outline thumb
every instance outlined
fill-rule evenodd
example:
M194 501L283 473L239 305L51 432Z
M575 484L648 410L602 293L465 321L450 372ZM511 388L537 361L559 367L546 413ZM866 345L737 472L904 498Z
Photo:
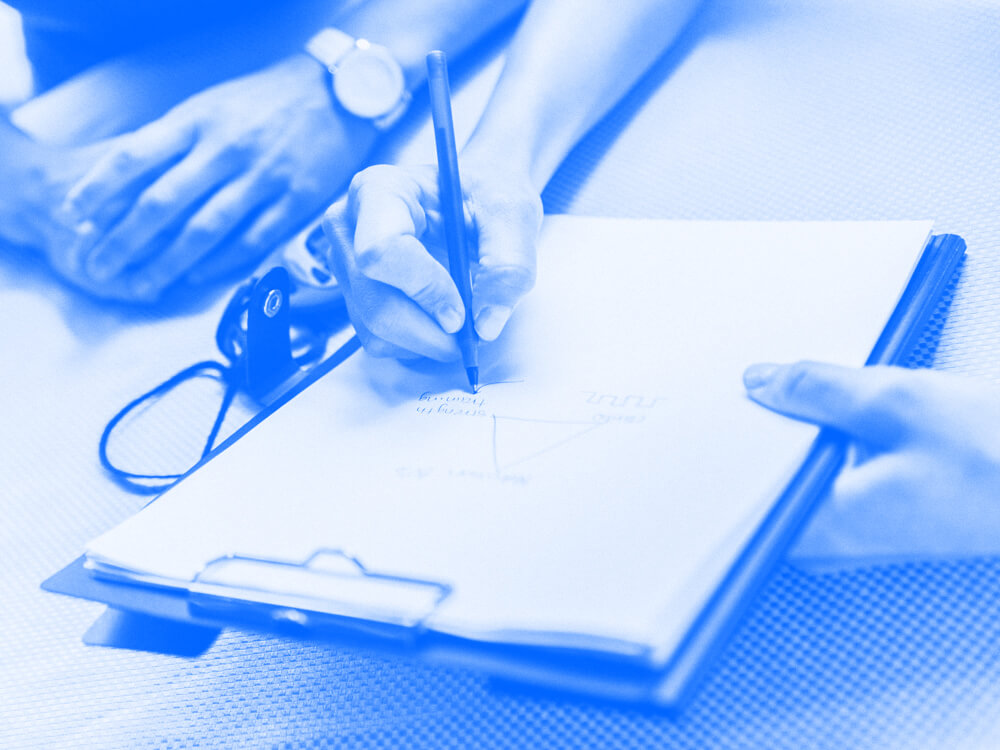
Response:
M518 302L534 286L536 271L536 245L542 214L540 198L536 195L494 203L472 211L478 232L478 262L473 274L473 296L472 309L477 333L485 340L491 341L498 337Z
M799 362L791 365L759 364L749 367L744 374L744 384L751 399L766 408L794 419L837 429L863 441L885 448L896 445L912 432L920 420L927 393L921 386L923 380L920 372L897 367L878 366L851 368L815 362Z

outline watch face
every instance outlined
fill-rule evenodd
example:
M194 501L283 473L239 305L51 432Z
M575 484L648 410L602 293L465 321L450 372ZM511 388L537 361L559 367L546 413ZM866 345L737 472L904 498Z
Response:
M363 118L376 118L387 114L397 107L404 93L404 82L402 72L398 64L386 50L373 45L366 48L356 48L337 64L334 80L334 90L339 102L351 113Z

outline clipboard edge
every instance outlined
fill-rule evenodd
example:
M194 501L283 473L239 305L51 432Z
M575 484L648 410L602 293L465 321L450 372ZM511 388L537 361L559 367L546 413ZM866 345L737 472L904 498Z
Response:
M806 523L826 487L840 469L845 449L843 438L825 429L815 440L803 462L748 543L665 667L654 672L643 669L633 674L634 682L594 679L586 688L557 667L549 669L526 658L493 658L489 654L463 653L459 638L433 638L414 650L440 662L487 669L497 680L523 683L526 678L544 689L618 703L644 703L673 714L683 711L755 596ZM901 364L910 353L965 254L966 244L958 234L930 235L895 308L865 364ZM182 623L218 628L246 624L255 629L274 633L274 629L190 609L188 593L96 580L84 570L82 555L42 583L43 590L100 602L115 608L147 614ZM228 438L183 478L230 446L255 426L360 348L360 342L355 335L291 389ZM727 596L734 599L722 623L706 630L707 613L716 611ZM377 635L380 649L413 655L413 644L399 649L400 643ZM784 514L777 541L758 550L771 528ZM337 643L356 641L350 633L340 633ZM764 555L748 572L749 557ZM133 588L146 593L137 599Z
M754 533L663 669L663 677L653 692L652 701L675 713L682 711L737 627L743 615L804 527L842 466L846 454L847 440L831 429L823 429L813 443L806 457ZM932 234L927 241L896 305L864 365L902 365L912 351L965 255L967 243L957 234Z

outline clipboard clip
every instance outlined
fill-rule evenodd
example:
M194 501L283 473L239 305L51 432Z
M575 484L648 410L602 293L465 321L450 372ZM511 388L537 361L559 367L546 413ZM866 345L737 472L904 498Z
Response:
M189 585L189 607L196 614L233 618L265 626L269 629L290 630L297 636L307 632L319 634L329 629L349 629L367 634L408 640L414 636L424 622L451 593L451 586L426 580L381 574L369 570L357 559L340 550L320 549L301 562L231 554L209 561Z

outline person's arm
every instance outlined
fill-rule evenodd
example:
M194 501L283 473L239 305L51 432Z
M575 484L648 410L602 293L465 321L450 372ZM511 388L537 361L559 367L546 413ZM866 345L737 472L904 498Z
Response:
M749 398L767 408L789 417L841 431L853 440L854 460L842 469L829 494L792 551L792 559L808 568L818 569L932 558L997 554L1000 550L1000 389L990 382L937 371L883 367L849 368L803 361L792 365L755 364L743 375Z
M345 113L332 101L327 71L305 52L296 52L263 70L212 87L183 101L160 118L117 140L114 148L70 190L61 212L84 229L93 228L85 265L92 277L103 283L113 280L133 297L150 300L224 244L239 257L252 258L268 251L321 209L340 186L362 165L377 135L373 124ZM335 20L334 25L348 33L387 46L401 62L411 87L422 81L421 54L434 46L458 53L516 9L524 0L506 0L476 3L452 0L412 3L407 0L375 0Z
M460 158L463 188L478 255L473 272L473 315L479 336L489 341L498 337L516 304L532 286L535 273L535 244L542 214L540 192L574 144L609 111L677 37L698 4L697 0L630 0L626 2L535 0L526 12L508 52L505 67L484 112ZM330 260L346 298L353 321L368 351L382 356L452 358L459 356L453 335L465 315L461 299L444 266L435 167L423 166L406 168L374 167L354 177L345 200L330 209L324 224L332 245Z
M535 0L527 11L509 51L503 74L465 151L466 158L512 160L517 168L530 174L534 187L540 192L571 148L632 88L643 73L675 41L701 0L629 0L617 3L590 0L568 3L557 0Z

